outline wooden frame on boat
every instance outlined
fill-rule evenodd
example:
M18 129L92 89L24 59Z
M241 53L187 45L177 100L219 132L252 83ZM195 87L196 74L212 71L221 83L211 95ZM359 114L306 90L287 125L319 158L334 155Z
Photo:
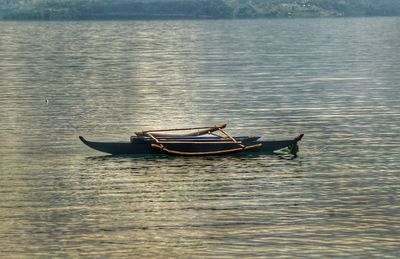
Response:
M182 128L168 129L164 129L148 130L139 132L135 132L136 136L141 137L145 136L149 133L156 137L180 137L199 136L209 134L222 129L226 127L228 125L226 124L222 124L209 127L211 126L203 127ZM189 133L183 134L177 134L159 133L162 132L185 131L190 131L188 130L194 131L192 130L197 130L197 131Z
M211 155L236 153L249 150L253 150L261 147L263 144L258 144L245 146L242 142L237 140L224 130L227 124L222 124L209 127L182 128L172 129L165 129L149 130L135 133L139 137L148 137L156 142L151 144L151 148L156 149L168 154L190 156ZM170 144L202 145L222 145L231 144L239 146L237 147L221 148L221 149L210 151L189 151L191 152L175 150L167 147ZM186 141L185 138L202 136L204 135L211 135L217 138L217 141L196 141L192 139ZM162 132L186 131L190 130L197 130L199 131L183 134L166 134ZM170 140L162 140L159 138L173 138ZM222 135L216 134L217 130L222 133Z

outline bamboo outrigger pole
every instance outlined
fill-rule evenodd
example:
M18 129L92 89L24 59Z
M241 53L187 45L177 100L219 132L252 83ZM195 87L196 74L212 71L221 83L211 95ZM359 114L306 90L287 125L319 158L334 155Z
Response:
M149 134L150 133L155 137L161 137L190 136L198 136L210 133L211 132L217 131L222 129L226 127L227 124L223 124L219 125L204 127L183 128L169 129L164 129L148 130L134 133L138 136L145 136ZM184 134L168 134L158 133L156 132L161 132L182 131L187 131L190 130L199 130L196 132Z
M150 130L142 131L143 133L150 132L156 132L173 131L182 131L191 130L206 129L214 131L225 128L227 124L222 124L209 127L211 126L200 127L184 128L166 129L162 129Z
M222 129L218 129L224 134L236 144L237 144L242 148L244 149L246 147L241 143L239 142L233 137L228 133Z
M164 152L164 153L176 155L187 156L194 156L215 155L220 155L237 153L245 151L254 150L258 149L263 145L261 144L257 144L248 146L241 148L237 148L222 150L214 151L194 152L185 152L173 150L168 149L157 144L151 144L151 148L157 149Z

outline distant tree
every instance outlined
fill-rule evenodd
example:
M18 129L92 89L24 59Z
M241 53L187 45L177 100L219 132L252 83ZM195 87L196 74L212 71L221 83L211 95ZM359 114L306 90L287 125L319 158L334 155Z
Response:
M307 17L330 16L377 16L400 15L400 0L0 0L0 19L117 19L170 18L242 18L265 17Z

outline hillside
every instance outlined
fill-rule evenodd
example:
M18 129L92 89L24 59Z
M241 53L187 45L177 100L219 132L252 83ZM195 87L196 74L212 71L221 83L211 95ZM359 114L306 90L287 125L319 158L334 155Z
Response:
M400 15L400 0L395 0L0 0L0 19L7 20L64 20L87 19L163 19L190 18L250 18L273 17L330 17L353 16L391 16Z

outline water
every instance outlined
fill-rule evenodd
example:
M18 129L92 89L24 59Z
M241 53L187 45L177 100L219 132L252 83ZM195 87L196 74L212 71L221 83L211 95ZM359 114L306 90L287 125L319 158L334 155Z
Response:
M400 18L359 18L351 19L230 20L204 21L46 22L0 22L0 193L0 254L4 257L236 257L325 257L394 258L399 256L400 212L399 190L400 118ZM287 138L299 133L305 133L297 160L287 160L274 156L189 158L175 157L110 157L89 149L79 141L78 134L93 140L127 140L133 131L150 128L206 125L228 122L231 133L261 135L268 139Z

